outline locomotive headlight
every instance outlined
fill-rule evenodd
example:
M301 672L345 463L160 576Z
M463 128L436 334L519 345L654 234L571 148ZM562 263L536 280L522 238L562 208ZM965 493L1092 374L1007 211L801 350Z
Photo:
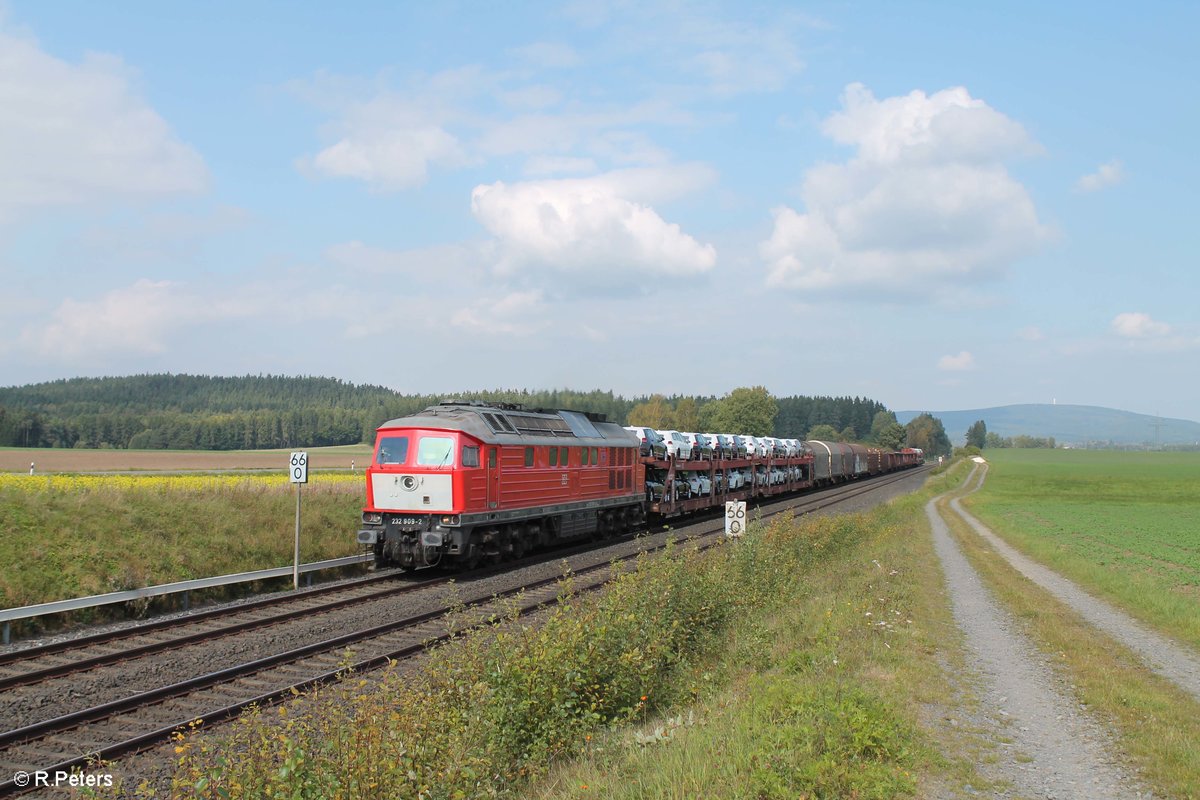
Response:
M402 488L408 491L414 491L418 486L418 482L416 478L410 475L407 475L402 477L400 481Z
M378 512L364 512L362 515L362 521L366 524L382 524L382 513Z
M459 517L456 515L447 515L441 517L441 523L444 525L459 525Z

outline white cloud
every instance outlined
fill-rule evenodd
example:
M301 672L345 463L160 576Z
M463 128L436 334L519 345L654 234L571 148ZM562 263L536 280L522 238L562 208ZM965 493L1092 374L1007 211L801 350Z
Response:
M1171 330L1170 325L1152 319L1148 314L1137 312L1127 312L1116 315L1110 326L1118 335L1129 338L1147 338L1167 335Z
M712 270L717 258L714 246L700 243L673 224L666 222L648 203L675 196L707 181L711 175L705 168L683 167L672 169L618 171L591 178L537 181L509 184L501 182L476 187L472 194L472 210L479 222L497 238L499 257L496 270L503 275L515 275L527 269L552 271L572 276L574 283L593 286L626 286L640 278L652 278L656 275L700 275Z
M1042 330L1036 326L1028 326L1017 331L1016 336L1022 340L1032 342L1041 341L1046 338Z
M563 10L566 16L586 29L607 28L611 33L597 37L610 49L634 55L644 68L671 72L676 86L699 88L723 97L750 92L779 91L805 66L799 55L803 29L827 27L826 23L791 9L786 3L782 11L772 5L760 10L749 4L738 5L736 13L725 13L719 4L636 3L589 0L585 3L569 3Z
M749 92L769 92L782 90L789 80L804 69L804 63L798 54L796 40L790 24L758 24L694 18L682 26L682 35L693 42L700 51L684 62L689 71L696 71L708 78L711 91L726 96Z
M609 158L613 163L636 164L666 163L670 156L635 128L647 126L687 126L695 123L693 116L668 103L658 102L639 102L604 108L573 107L570 111L545 110L517 115L501 120L492 120L483 126L477 139L472 142L473 149L482 157L506 156L516 154L559 155L581 154Z
M1047 236L1026 190L1004 169L1004 159L1039 152L1020 125L958 87L928 96L919 91L879 101L865 87L854 83L845 92L842 111L828 118L823 131L837 142L857 146L856 156L845 164L823 164L807 171L802 189L805 213L786 207L774 209L775 226L771 238L760 245L760 253L768 265L770 285L809 290L863 289L927 296L945 281L972 282L999 274L1010 262L1034 252Z
M496 76L471 66L425 75L411 75L404 86L397 90L318 72L311 80L289 83L289 90L305 101L336 116L321 129L321 137L330 143L314 155L298 158L295 165L302 171L327 177L360 179L379 191L392 191L423 185L432 167L456 167L471 163L465 148L451 127L468 116L460 108L466 99L498 90Z
M147 355L165 352L168 334L178 327L213 313L210 304L199 302L172 282L141 279L131 286L112 290L95 300L79 301L69 298L62 302L45 326L29 325L22 331L21 346L52 360L71 360L86 356L120 354Z
M1087 192L1094 192L1121 183L1125 177L1123 165L1119 160L1113 160L1098 167L1096 172L1080 177L1075 186L1078 191Z
M974 356L969 351L961 351L958 355L944 355L938 360L937 369L944 371L967 371L975 368Z
M312 157L299 160L300 167L331 177L360 179L380 190L389 191L422 185L426 181L430 165L456 166L465 163L466 157L458 139L443 127L437 114L417 104L389 94L383 94L367 102L353 106L334 127L338 140Z
M0 131L0 221L25 209L108 201L113 198L143 199L204 190L209 178L200 154L177 139L166 122L140 97L134 85L136 76L115 55L87 54L80 63L70 63L45 53L34 40L0 29L0 108L4 109Z
M542 291L529 291L513 292L498 298L487 297L474 301L468 307L458 310L451 318L451 324L469 331L517 336L529 335L550 325L542 299Z
M89 365L126 362L133 371L142 360L165 354L169 358L193 349L194 341L225 342L232 323L246 324L256 328L265 348L272 335L290 329L279 321L264 323L262 297L276 297L284 280L292 287L287 294L287 320L306 320L327 330L340 329L345 337L394 332L398 313L411 316L425 312L420 302L406 308L402 302L411 300L410 283L396 303L380 304L380 293L318 280L320 273L293 269L290 274L241 284L197 287L166 280L140 279L131 285L112 289L96 297L81 300L66 298L43 320L25 324L15 342L16 347L48 364ZM421 322L436 322L446 306L433 307ZM286 341L306 342L303 336ZM225 356L233 359L236 354L226 351Z

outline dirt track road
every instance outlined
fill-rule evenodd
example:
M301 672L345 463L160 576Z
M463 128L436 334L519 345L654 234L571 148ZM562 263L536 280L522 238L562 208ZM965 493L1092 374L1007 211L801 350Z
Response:
M1022 632L1011 614L999 604L956 544L938 510L936 497L926 505L937 553L941 561L956 622L963 632L982 708L973 723L995 734L997 761L980 765L980 771L991 779L1011 782L1015 796L1038 798L1126 798L1151 796L1118 764L1109 732L1086 712L1050 667L1048 660ZM968 478L968 483L983 476L978 467Z

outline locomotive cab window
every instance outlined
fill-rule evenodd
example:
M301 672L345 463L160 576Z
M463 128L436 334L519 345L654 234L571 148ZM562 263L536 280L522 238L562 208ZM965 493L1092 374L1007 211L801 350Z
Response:
M404 436L385 436L380 439L376 453L376 464L382 465L389 464L402 464L406 463L409 440Z
M425 436L420 439L417 456L417 464L421 466L440 467L453 467L454 441L451 437Z
M462 467L476 467L480 466L479 450L478 446L472 446L464 445L462 448Z

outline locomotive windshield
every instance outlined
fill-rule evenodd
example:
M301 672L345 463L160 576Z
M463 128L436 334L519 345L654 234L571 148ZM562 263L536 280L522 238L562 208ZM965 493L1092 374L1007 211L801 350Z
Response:
M454 439L450 437L422 436L419 443L417 458L417 464L421 466L442 467L454 467L453 455L454 451Z
M386 464L404 464L406 460L409 441L407 437L401 436L385 436L380 439L376 455L376 463L381 465Z

